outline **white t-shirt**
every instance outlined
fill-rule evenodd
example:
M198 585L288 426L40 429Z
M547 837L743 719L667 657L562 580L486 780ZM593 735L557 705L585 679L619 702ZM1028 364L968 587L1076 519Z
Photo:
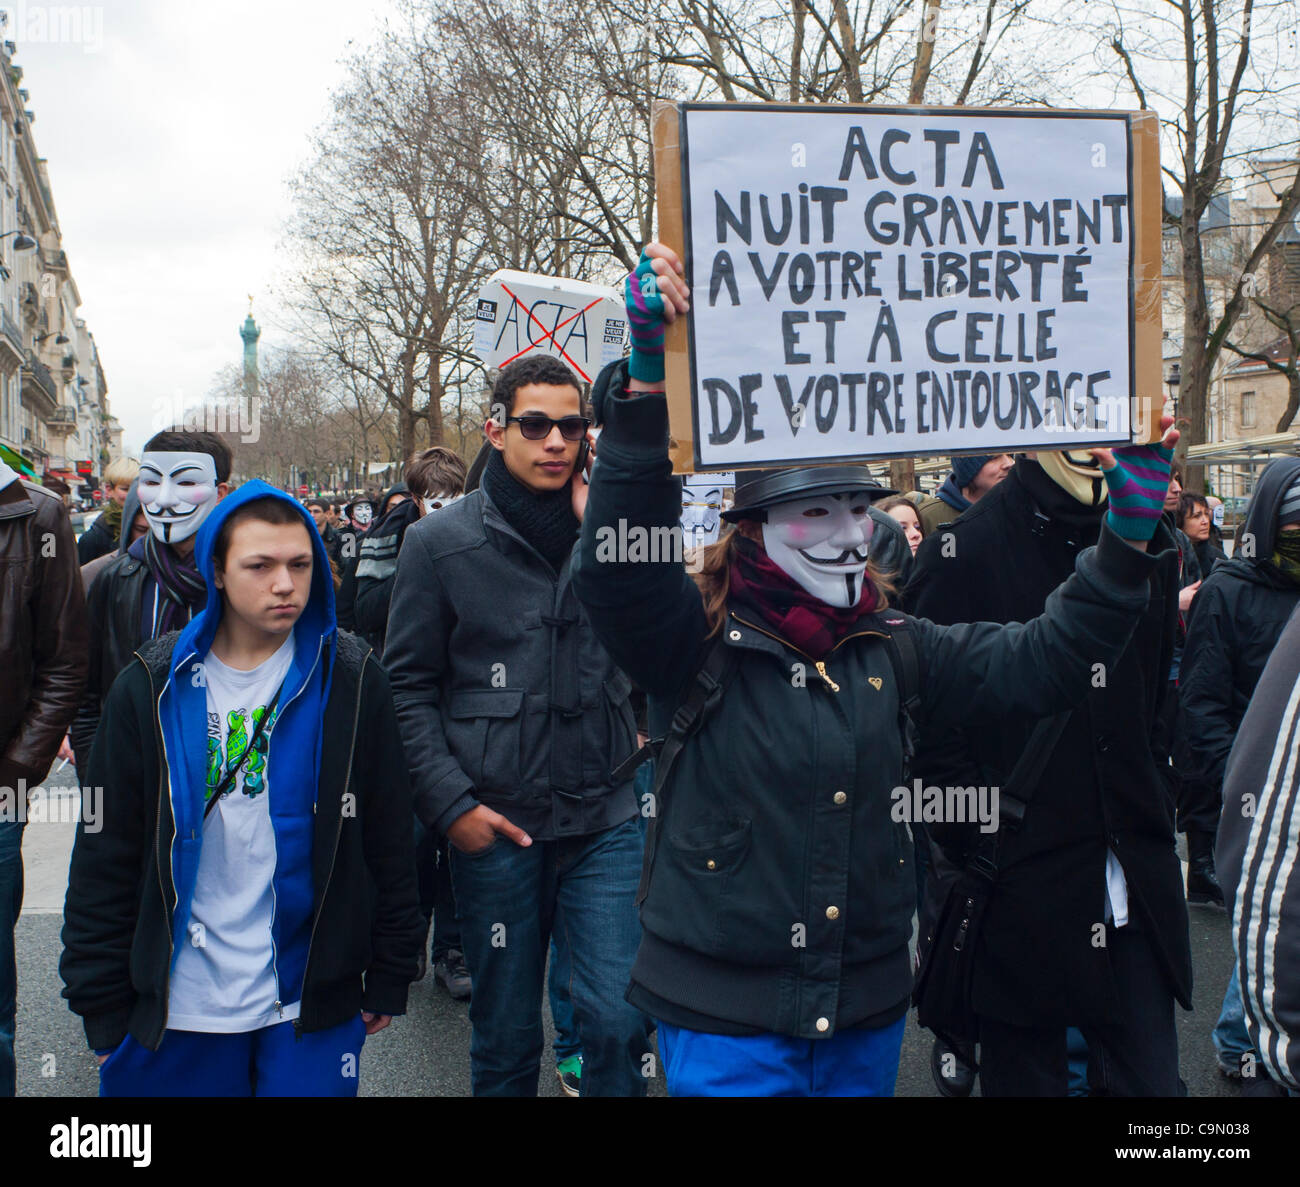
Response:
M275 906L272 882L276 861L275 837L269 811L266 760L267 740L274 727L273 719L227 792L206 818L191 910L190 933L177 956L171 980L167 1025L170 1029L216 1033L243 1033L298 1017L299 1003L279 1003L271 928ZM283 683L295 653L292 632L275 654L251 671L239 671L224 664L209 652L203 663L208 713L208 797L243 755L261 717Z

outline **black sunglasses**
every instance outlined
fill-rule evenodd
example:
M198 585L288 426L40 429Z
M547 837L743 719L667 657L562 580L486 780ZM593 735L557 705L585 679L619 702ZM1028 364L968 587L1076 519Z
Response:
M507 423L518 423L523 437L529 440L542 440L548 437L553 427L558 426L565 441L574 442L582 440L591 423L589 418L576 415L555 419L539 414L531 414L520 417L507 417Z

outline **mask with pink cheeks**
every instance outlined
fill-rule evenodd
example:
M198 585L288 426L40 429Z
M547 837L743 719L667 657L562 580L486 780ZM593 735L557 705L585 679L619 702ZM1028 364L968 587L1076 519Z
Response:
M861 597L874 524L870 514L870 500L864 492L821 495L768 506L762 532L764 548L771 559L799 585L829 605L844 609L856 605Z

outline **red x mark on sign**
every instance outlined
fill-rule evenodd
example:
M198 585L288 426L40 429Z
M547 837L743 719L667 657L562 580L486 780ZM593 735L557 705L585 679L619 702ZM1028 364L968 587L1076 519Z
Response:
M555 337L559 329L563 328L580 317L603 300L599 297L570 317L558 323L552 331L547 331L544 326L528 307L503 283L501 287L505 293L511 297L515 304L526 311L529 317L543 332L543 339L531 343L522 350L501 363L502 368L529 351L549 340L562 357L577 371L584 381L590 383L591 379L557 342Z

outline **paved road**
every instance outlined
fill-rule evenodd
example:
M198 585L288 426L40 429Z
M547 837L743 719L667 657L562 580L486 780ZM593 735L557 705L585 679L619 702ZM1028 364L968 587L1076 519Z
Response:
M81 1026L62 1001L57 969L61 912L74 823L30 823L23 838L27 881L24 911L16 932L19 990L16 1048L19 1096L75 1096L96 1094L98 1079L93 1057L87 1051ZM430 978L412 986L408 1014L368 1043L362 1059L361 1095L457 1096L469 1094L469 1026L466 1006L450 1000ZM1179 1014L1181 1072L1192 1096L1234 1096L1237 1090L1218 1075L1210 1037L1230 967L1227 918L1223 912L1194 906L1191 910L1191 932L1196 983L1193 1012ZM909 1018L897 1087L899 1096L937 1096L929 1074L929 1039ZM61 820L76 820L75 769L70 765L46 785L68 789ZM540 1084L541 1095L560 1095L547 1049ZM651 1095L665 1095L662 1073L650 1084ZM548 1044L552 1030L546 1017Z

